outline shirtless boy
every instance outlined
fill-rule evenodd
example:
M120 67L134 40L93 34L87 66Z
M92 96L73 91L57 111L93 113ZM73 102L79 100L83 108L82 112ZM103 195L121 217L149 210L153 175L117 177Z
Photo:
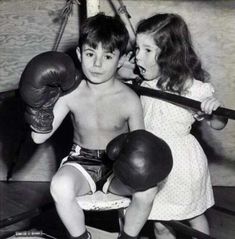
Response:
M82 195L92 193L97 190L97 184L105 177L110 174L112 166L105 153L105 149L108 143L114 138L120 134L139 129L143 129L144 125L141 104L138 96L128 87L116 78L116 72L118 67L122 64L122 60L128 41L128 34L123 23L119 19L101 14L97 14L96 16L88 18L84 23L81 28L79 43L76 51L82 67L83 77L80 83L75 90L60 97L56 102L53 108L53 112L54 118L52 124L52 131L48 133L43 133L32 131L32 137L35 143L39 144L45 142L58 128L67 114L70 113L72 117L74 129L73 147L68 157L64 159L59 169L52 179L51 186L51 193L55 202L57 211L62 221L70 234L71 238L91 238L90 233L86 230L84 213L76 201L76 197ZM134 192L127 187L117 179L113 179L110 187L118 194L132 195L132 201L125 214L125 220L124 229L118 238L136 238L147 219L152 206L152 202L157 191L157 186L141 192Z

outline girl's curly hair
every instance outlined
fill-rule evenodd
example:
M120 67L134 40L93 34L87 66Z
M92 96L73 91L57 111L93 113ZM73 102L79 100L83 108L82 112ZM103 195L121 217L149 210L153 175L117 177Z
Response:
M142 33L146 34L150 34L153 38L156 44L161 50L157 60L159 66L160 72L160 77L157 86L163 90L167 90L181 94L185 89L185 83L188 78L195 79L200 81L204 81L209 78L209 74L203 69L202 70L201 62L194 50L193 47L190 33L186 24L182 17L176 14L157 14L149 18L141 21L137 27L137 34Z

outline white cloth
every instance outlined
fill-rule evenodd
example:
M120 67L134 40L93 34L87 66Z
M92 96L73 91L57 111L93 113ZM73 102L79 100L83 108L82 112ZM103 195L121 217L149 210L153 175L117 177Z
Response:
M144 111L146 129L166 141L172 150L173 160L173 168L166 181L160 188L154 201L152 210L148 219L155 220L182 220L191 218L201 214L214 204L214 200L211 182L208 167L206 155L196 139L190 132L192 124L195 122L194 113L189 109L183 108L171 103L159 99L143 96L141 98ZM214 94L214 89L210 83L205 83L195 80L193 84L184 97L186 97L200 101ZM151 81L147 82L143 82L141 86L157 89L156 85L156 81Z

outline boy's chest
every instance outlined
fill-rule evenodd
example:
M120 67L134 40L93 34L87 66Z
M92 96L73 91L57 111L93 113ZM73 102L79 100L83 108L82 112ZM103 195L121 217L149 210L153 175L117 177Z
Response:
M101 99L94 99L84 98L77 101L77 103L72 105L72 110L76 124L80 127L85 128L97 128L107 130L111 130L123 128L127 118L125 111L120 102L113 98Z

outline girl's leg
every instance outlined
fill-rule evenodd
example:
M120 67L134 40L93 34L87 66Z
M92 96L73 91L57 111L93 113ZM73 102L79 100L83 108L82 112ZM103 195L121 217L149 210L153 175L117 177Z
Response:
M154 230L155 238L158 239L176 239L174 232L172 228L166 226L159 222L155 222L154 225Z
M124 227L124 232L128 235L132 237L137 237L147 220L149 215L152 208L152 204L158 189L157 187L154 187L142 192L134 192L129 188L127 187L118 180L117 179L113 179L111 183L110 190L113 193L126 196L128 195L132 195L132 198L131 203L127 209L125 215L124 222L125 220Z
M84 214L82 210L76 201L76 197L79 195L85 194L90 191L90 187L87 181L80 171L75 168L69 165L61 167L52 179L50 190L56 206L57 211L63 223L67 229L71 236L76 237L80 236L86 231Z
M204 214L202 214L198 216L189 220L189 222L192 228L196 230L200 231L206 234L210 235L209 225L206 217Z

